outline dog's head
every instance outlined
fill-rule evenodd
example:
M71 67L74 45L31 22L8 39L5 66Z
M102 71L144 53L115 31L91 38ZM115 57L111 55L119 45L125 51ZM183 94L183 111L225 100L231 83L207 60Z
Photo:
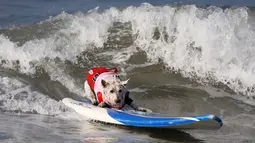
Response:
M105 103L106 103L113 108L121 109L125 104L125 98L128 93L129 95L129 91L126 89L125 84L128 82L126 81L123 82L118 79L118 78L112 77L114 78L109 78L102 80L101 79L101 83L103 88L103 98Z

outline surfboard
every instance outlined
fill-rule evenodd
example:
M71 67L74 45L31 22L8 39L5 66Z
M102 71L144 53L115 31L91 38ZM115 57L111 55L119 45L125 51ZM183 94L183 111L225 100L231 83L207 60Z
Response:
M91 104L90 100L86 99L82 100L78 100L69 98L64 98L62 101L66 106L71 108L79 114L91 120L103 122L113 124L128 126L141 127L151 127L162 128L185 129L219 129L223 124L221 119L217 116L210 114L182 117L177 117L165 115L158 113L152 113L154 112L148 113L139 111L131 110L121 110L110 108L103 108L95 106Z

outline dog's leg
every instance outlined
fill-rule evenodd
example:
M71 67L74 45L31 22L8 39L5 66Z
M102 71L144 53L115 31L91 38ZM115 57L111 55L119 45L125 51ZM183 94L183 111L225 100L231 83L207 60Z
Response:
M139 111L151 113L152 111L149 109L142 107L141 107L134 103L134 100L130 105L132 108Z
M98 104L98 106L104 108L109 106L104 102L102 102Z
M90 99L93 105L97 105L98 104L94 94L92 90L91 92L91 89L86 80L84 83L85 94L87 94L85 96Z

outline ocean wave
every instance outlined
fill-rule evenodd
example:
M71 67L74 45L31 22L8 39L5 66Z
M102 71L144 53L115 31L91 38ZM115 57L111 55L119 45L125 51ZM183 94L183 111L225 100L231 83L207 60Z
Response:
M0 56L2 61L18 61L19 66L21 73L35 73L35 66L41 66L45 68L45 71L49 72L53 80L57 80L69 87L68 81L73 81L71 76L64 72L55 72L62 69L54 71L54 61L52 66L48 66L44 59L59 59L63 61L69 61L76 63L79 56L86 60L86 55L89 51L96 56L111 56L114 58L108 61L120 65L125 64L130 58L130 56L138 52L145 52L148 61L155 64L162 63L171 72L176 72L180 73L185 77L191 78L203 83L220 83L225 85L235 92L244 94L248 96L254 96L253 88L255 84L254 79L255 74L254 47L255 43L254 38L254 25L251 24L253 19L249 14L249 9L245 7L229 8L209 7L201 8L194 5L189 5L173 6L169 5L163 6L155 6L145 3L137 7L132 6L121 9L113 7L99 12L98 7L86 13L77 12L73 14L63 13L39 23L42 27L46 23L63 23L55 32L51 33L45 38L32 38L21 44L11 40L13 38L5 36L9 33L3 33L0 37ZM17 67L14 62L4 62L1 66L13 69ZM69 77L64 80L58 77ZM97 51L98 49L103 51L104 52ZM88 59L91 61L96 59ZM72 87L76 86L72 83ZM14 37L16 35L9 35Z

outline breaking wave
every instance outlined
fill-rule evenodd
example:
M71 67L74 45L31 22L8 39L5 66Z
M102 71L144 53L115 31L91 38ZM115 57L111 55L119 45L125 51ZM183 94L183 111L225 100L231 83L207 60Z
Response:
M136 54L145 56L145 61L140 62L141 65L156 64L161 63L170 72L175 72L180 73L184 76L203 83L223 84L237 93L241 93L249 97L254 96L255 74L255 47L253 17L249 16L249 9L245 7L231 8L208 7L202 8L192 5L173 6L169 5L165 6L153 6L147 3L145 3L138 7L129 6L123 9L119 9L114 7L100 12L97 8L93 9L86 13L78 12L71 14L63 12L56 16L32 25L0 29L0 51L1 67L18 71L20 74L31 75L37 74L41 69L48 74L51 80L59 82L71 91L77 94L83 94L83 89L76 80L84 75L78 75L73 73L73 69L84 70L90 66L97 65L101 63L118 65L123 68L128 69L131 65L135 66L137 63L130 63L130 58ZM5 88L1 97L1 105L4 109L15 110L19 107L26 111L47 114L48 110L54 110L52 113L58 112L60 106L51 107L52 102L59 104L57 101L47 99L45 109L39 104L46 99L41 94L29 90L28 85L24 85L18 81L5 77L1 77L1 82ZM18 103L15 99L16 94L16 90L22 90L19 96L26 96L29 100L25 100ZM36 105L31 104L30 101L38 100ZM23 107L26 103L27 107Z

